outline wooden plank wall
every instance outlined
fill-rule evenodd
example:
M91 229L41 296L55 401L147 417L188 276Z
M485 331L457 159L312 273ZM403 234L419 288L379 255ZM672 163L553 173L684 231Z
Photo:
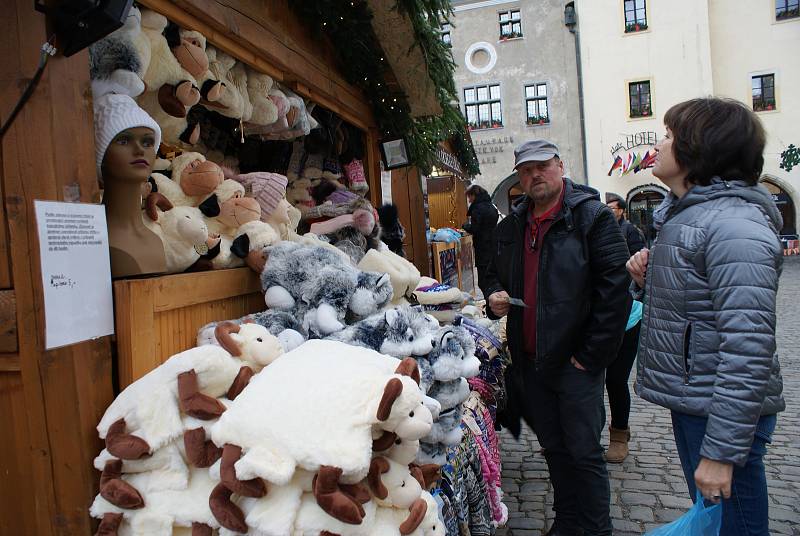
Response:
M428 180L430 224L435 228L445 227L460 228L466 220L466 200L464 182L452 176L432 178Z
M114 282L117 346L120 390L124 388L175 354L195 346L197 330L208 322L236 319L247 314L265 309L263 294L260 290L260 283L256 274L247 268L198 273L169 275L155 278L120 280Z
M79 188L81 201L91 201L97 190L91 105L89 99L88 53L84 51L69 58L52 57L36 91L2 141L2 220L0 235L0 287L13 287L18 352L3 353L0 362L0 437L4 438L0 461L0 526L4 534L67 535L91 534L92 526L87 510L97 489L97 475L90 460L102 449L94 427L112 398L110 341L108 337L45 352L41 276L32 200L63 200L65 189ZM44 18L29 0L8 0L0 11L0 116L5 120L38 66L41 45L48 39Z
M392 171L392 200L397 207L400 220L405 230L404 250L407 259L415 265L422 275L430 275L429 249L426 237L427 226L426 228L424 200L419 170L415 167L406 167Z

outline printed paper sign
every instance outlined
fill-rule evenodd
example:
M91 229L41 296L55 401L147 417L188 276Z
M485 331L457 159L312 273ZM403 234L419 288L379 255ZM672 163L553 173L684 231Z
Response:
M113 304L107 227L104 206L99 205L42 201L36 200L34 203L38 228L46 326L46 348L51 349L114 333Z

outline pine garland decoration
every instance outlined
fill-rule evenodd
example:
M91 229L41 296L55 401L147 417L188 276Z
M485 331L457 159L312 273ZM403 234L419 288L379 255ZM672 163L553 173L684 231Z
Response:
M470 140L466 135L466 122L459 109L450 103L457 103L453 73L455 69L451 51L441 40L440 19L446 20L453 13L449 0L397 0L397 8L410 19L414 30L416 44L420 46L427 63L429 75L434 84L437 98L443 111L442 115L415 119L411 117L407 96L402 92L393 92L388 89L385 78L390 68L371 25L372 13L364 0L305 0L290 2L291 6L320 33L327 35L336 46L341 69L348 81L361 89L371 101L376 120L385 137L406 137L411 159L425 173L429 173L438 160L436 153L440 141L452 139L455 153L467 177L480 173L477 156Z

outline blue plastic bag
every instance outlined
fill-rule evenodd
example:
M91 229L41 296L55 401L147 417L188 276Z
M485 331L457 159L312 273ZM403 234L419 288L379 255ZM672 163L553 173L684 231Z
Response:
M672 522L647 533L645 536L718 536L721 528L721 504L714 505L706 507L702 496L698 490L697 499L693 507L684 515Z

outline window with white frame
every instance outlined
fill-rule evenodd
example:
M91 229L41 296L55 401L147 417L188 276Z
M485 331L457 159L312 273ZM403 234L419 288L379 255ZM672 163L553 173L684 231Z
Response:
M651 85L649 80L644 81L629 82L629 113L631 118L647 117L652 115L651 100Z
M471 130L478 129L503 128L501 100L499 83L483 85L465 88L464 92L465 114L468 126Z
M501 40L517 38L522 37L520 9L504 11L499 13L500 35Z
M525 86L526 122L527 125L541 125L550 123L548 96L546 83L536 83Z
M775 91L775 76L773 72L769 74L765 74L752 76L751 80L752 92L752 102L753 110L757 112L774 110L776 108Z
M647 28L646 0L624 0L625 24L625 33L631 33L646 30Z

